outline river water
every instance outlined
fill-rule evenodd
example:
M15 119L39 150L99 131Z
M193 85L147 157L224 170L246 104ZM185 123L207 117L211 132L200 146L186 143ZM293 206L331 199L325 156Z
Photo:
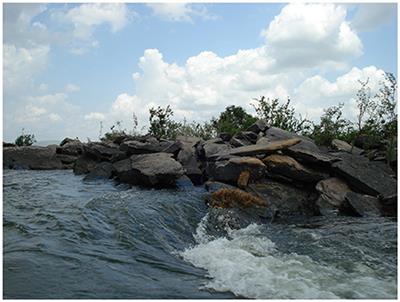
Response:
M397 222L386 218L353 218L347 217L328 219L320 217L288 223L270 223L248 222L238 229L232 228L232 219L238 219L237 214L229 210L208 210L202 200L204 188L186 188L170 190L150 190L116 184L112 181L85 182L81 176L76 176L70 171L25 171L3 170L3 298L47 299L58 298L110 298L160 299L165 298L216 299L245 298L277 299L294 298L397 298Z

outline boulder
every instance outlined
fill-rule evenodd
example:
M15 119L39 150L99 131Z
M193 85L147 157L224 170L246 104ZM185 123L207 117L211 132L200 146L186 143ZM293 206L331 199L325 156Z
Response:
M220 138L225 142L229 142L231 140L232 136L231 134L226 132L221 132L223 133L219 133L218 136Z
M207 173L210 178L214 180L228 183L236 185L240 174L244 171L250 171L250 181L254 181L263 178L265 174L265 167L264 163L260 160L256 158L250 157L233 157L227 160L218 161L207 167Z
M73 155L61 154L56 154L57 158L59 158L61 160L64 169L72 169L74 165L74 164L78 157Z
M266 179L258 183L249 184L245 190L263 198L270 205L271 209L275 212L275 216L283 218L289 216L310 215L314 215L318 213L318 211L315 206L315 202L318 196L311 191L302 190L293 186L267 179Z
M338 154L342 160L334 163L332 166L335 172L346 180L349 185L356 191L373 196L379 196L382 198L392 195L397 194L397 183L390 173L390 168L384 167L384 164L376 162L370 161L366 158L362 156L345 153Z
M229 156L230 155L243 156L252 156L262 154L268 154L276 152L276 151L284 149L299 143L300 141L299 139L295 138L293 139L292 139L276 141L271 142L265 145L253 145L235 148L232 149L228 151Z
M176 180L176 186L180 189L189 190L193 189L194 185L189 177L185 175L182 176Z
M222 154L226 153L231 149L230 146L223 144L211 143L207 143L207 142L203 145L204 153L206 159L209 159L217 154L223 153Z
M145 154L161 152L165 147L166 146L161 146L161 144L157 141L156 143L152 142L142 142L134 140L130 141L126 141L120 144L119 150L127 152L129 154Z
M84 144L84 153L88 156L93 158L98 161L110 161L110 160L113 156L114 158L119 155L123 155L125 153L119 150L119 146L113 143L101 142L95 142L93 143Z
M342 207L342 211L348 214L352 214L356 216L365 217L378 217L382 216L381 213L381 206L377 198L372 196L366 195L361 194L353 192L348 192L345 196L346 203Z
M263 159L263 161L266 166L268 173L268 175L274 178L273 176L283 176L293 180L308 183L315 183L323 179L328 177L328 175L305 167L294 159L288 156L283 155L273 154Z
M247 131L249 131L253 132L257 134L260 132L262 132L266 131L269 127L269 126L266 121L267 120L261 119L259 119L253 124L249 127L248 126Z
M186 174L194 184L198 185L202 183L203 181L203 174L200 168L200 166L197 160L195 148L187 144L188 145L184 145L178 154L177 159L180 162L184 169Z
M234 135L234 138L239 139L237 140L243 141L247 143L247 145L251 144L255 144L258 138L258 135L255 133L251 131L242 131Z
M25 146L23 147L9 147L3 149L3 167L11 169L22 169L43 170L62 169L63 167L61 160L57 157L54 148L34 146Z
M153 187L160 187L175 186L177 179L181 177L184 173L182 165L172 158L172 154L164 153L153 153L149 154L133 155L130 158L114 163L114 167L116 175L121 182L129 183L135 185L141 185Z
M18 147L13 143L8 143L3 141L3 148L14 147Z
M76 140L80 141L77 139L73 139L66 137L68 138L64 138L60 143L59 146L62 146L69 142L78 141Z
M240 147L247 146L253 144L250 141L239 139L236 137L232 137L229 142L230 144L231 145L236 148L236 147Z
M316 203L319 209L320 213L325 216L338 216L339 210L343 205L345 201L345 197L347 193L352 192L348 186L345 182L338 178L333 177L321 181L316 185L316 189L320 194L320 195Z
M364 150L358 148L354 146L352 146L346 142L338 139L333 139L331 143L333 149L346 152L360 155Z
M271 140L265 137L261 137L257 140L256 144L259 145L266 145L270 143L271 141Z
M86 174L93 170L96 166L98 162L99 161L97 161L91 157L88 156L84 154L80 156L79 156L75 162L73 168L73 170L74 174L79 175Z
M94 168L84 177L84 180L93 180L104 179L108 179L112 177L114 168L112 163L108 162L103 162L96 164Z
M61 145L57 147L56 152L58 154L63 154L68 155L77 156L83 153L84 148L84 144L79 141L80 140L65 139L62 141L62 145L60 144Z
M211 207L224 208L238 208L261 207L265 208L269 205L264 199L258 196L254 195L242 190L236 188L232 189L228 188L222 188L206 196L206 201L207 205Z
M396 217L397 217L397 203L398 201L397 194L393 194L381 199L380 198L381 208L383 216Z

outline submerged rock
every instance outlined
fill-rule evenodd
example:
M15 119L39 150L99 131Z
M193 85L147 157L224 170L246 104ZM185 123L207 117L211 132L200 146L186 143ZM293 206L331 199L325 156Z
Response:
M22 147L9 147L3 149L3 168L14 169L21 169L44 170L63 169L63 165L60 159L56 156L55 149L50 147L28 146Z
M122 182L128 183L136 185L136 184L153 187L175 186L177 179L181 177L184 173L182 165L172 158L172 154L164 153L154 153L150 154L132 155L130 158L114 163L117 178Z
M94 169L98 163L99 162L85 154L77 158L77 159L74 164L73 168L73 172L77 175L87 174L88 173Z
M114 168L112 163L108 162L103 162L96 164L92 170L84 177L84 180L91 180L104 179L108 179L112 177Z

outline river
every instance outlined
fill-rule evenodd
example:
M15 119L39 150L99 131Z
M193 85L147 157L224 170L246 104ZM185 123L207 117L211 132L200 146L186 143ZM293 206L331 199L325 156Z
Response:
M119 185L110 180L84 182L82 176L76 176L70 171L27 171L3 170L3 296L9 299L51 299L55 298L112 299L219 299L242 298L277 299L300 298L390 298L397 299L397 223L393 219L340 217L333 219L317 217L284 223L261 223L249 222L239 229L232 228L231 220L238 218L232 210L208 210L202 199L205 190L201 187L157 190Z

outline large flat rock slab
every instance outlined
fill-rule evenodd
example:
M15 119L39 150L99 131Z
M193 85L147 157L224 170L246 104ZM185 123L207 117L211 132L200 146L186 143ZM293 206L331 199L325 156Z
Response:
M389 196L397 194L397 182L388 172L388 170L383 168L380 164L369 160L365 157L351 154L340 154L342 160L334 163L332 166L335 172L345 179L350 186L354 188L354 190L362 192L369 195L385 198Z

